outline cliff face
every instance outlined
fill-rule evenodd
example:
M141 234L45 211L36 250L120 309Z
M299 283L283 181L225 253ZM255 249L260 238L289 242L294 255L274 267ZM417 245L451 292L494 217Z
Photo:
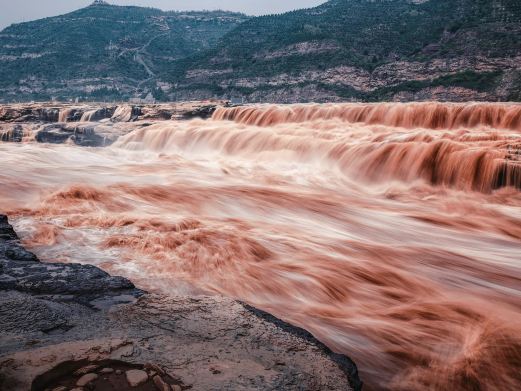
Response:
M315 8L249 19L243 15L223 12L205 13L167 13L150 9L96 5L62 16L9 27L0 34L0 89L3 100L47 100L51 98L124 99L149 96L159 100L182 100L238 97L250 102L265 101L272 102L418 100L486 100L521 101L521 4L516 0L437 0L421 1L399 0L331 0Z

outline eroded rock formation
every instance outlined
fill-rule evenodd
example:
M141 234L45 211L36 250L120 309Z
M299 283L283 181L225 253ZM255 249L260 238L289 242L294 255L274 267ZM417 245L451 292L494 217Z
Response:
M188 120L196 118L206 119L211 117L216 108L228 104L224 100L213 102L188 102L176 104L139 105L115 105L91 104L81 105L59 104L17 104L0 106L0 141L9 142L21 142L25 140L34 140L41 143L47 143L60 144L69 142L81 146L97 147L110 145L120 136L142 126L147 126L156 121L175 120Z

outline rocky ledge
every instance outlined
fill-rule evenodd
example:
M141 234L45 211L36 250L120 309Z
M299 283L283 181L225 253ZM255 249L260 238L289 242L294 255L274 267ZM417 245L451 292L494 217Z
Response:
M0 390L60 391L75 390L287 390L361 390L361 385L355 364L348 358L332 352L308 333L245 304L224 297L170 297L149 294L138 289L129 281L121 277L113 277L93 266L73 264L41 263L36 256L23 248L5 216L0 216L0 363Z
M207 102L186 102L162 104L134 105L127 104L113 105L91 103L87 104L36 103L0 105L0 141L9 142L21 142L27 140L33 140L37 142L58 144L67 143L73 143L80 146L95 147L111 145L118 137L141 127L148 126L154 122L172 120L176 121L193 119L197 118L206 119L210 118L217 107L228 105L227 101L209 101Z

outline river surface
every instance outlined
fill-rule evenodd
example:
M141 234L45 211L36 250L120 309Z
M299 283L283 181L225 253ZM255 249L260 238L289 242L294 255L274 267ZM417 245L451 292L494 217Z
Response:
M0 209L9 215L26 245L44 261L92 263L111 273L126 276L146 290L171 294L221 294L238 298L308 330L334 350L348 355L357 363L367 390L521 390L521 105L453 104L416 104L265 106L218 110L210 120L164 121L133 131L106 149L32 143L0 143Z

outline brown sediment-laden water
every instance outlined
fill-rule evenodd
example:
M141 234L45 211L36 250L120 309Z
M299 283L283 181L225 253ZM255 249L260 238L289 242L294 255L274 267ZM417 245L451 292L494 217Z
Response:
M134 130L106 148L85 148L69 145L36 144L29 138L23 143L0 143L0 202L28 247L42 259L90 263L127 277L145 289L169 293L216 293L238 298L308 330L333 349L351 356L359 367L367 389L420 390L521 390L521 105L480 103L464 104L421 103L407 104L389 103L372 105L354 104L239 107L218 109L211 120L164 121Z

